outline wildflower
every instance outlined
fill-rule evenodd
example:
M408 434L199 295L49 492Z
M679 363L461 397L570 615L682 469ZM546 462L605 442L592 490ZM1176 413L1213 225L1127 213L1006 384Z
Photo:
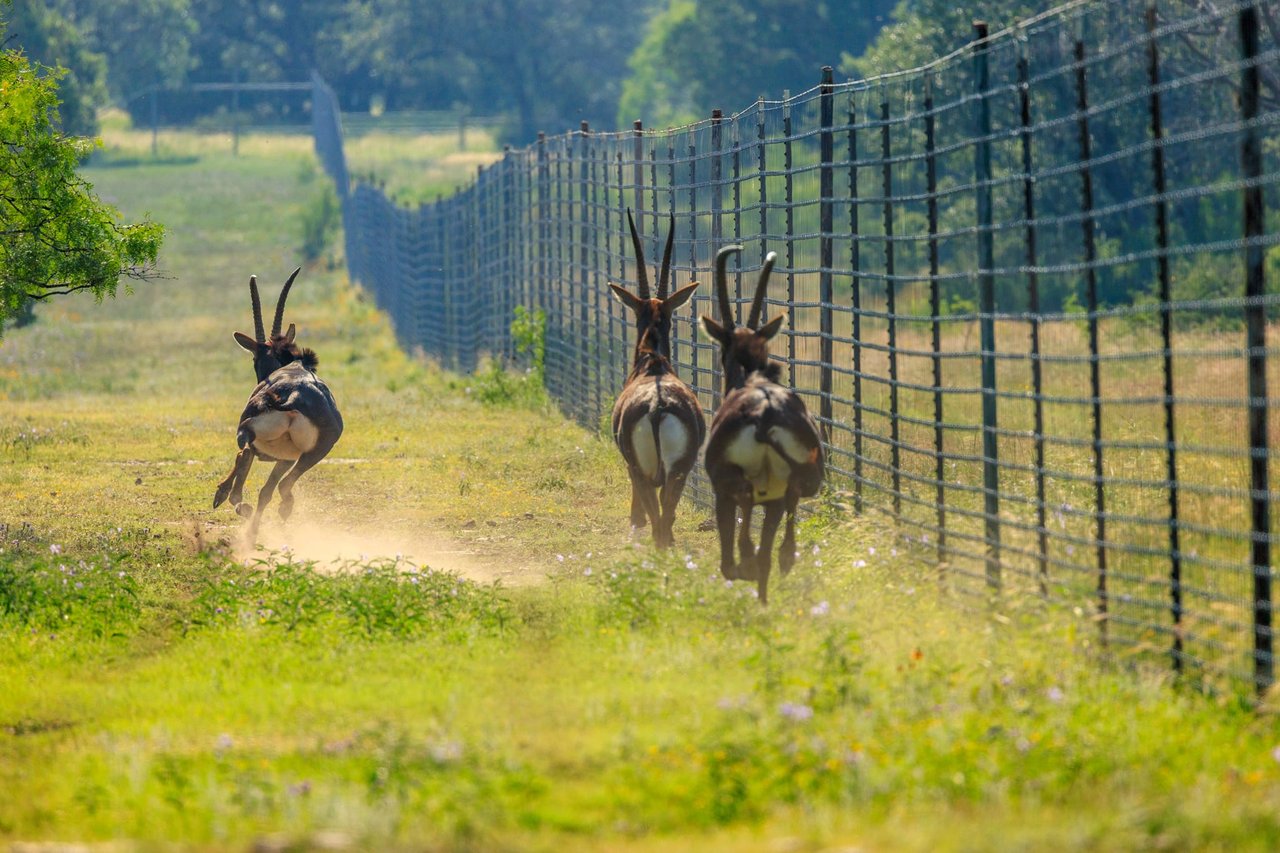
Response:
M60 545L56 544L51 544L49 547L50 553L53 555L59 555L62 553L62 549Z
M218 736L215 745L215 752L220 754L229 750L233 747L233 739L228 733L223 733Z
M589 566L584 569L583 574L585 576L592 576L593 572L592 568Z
M865 568L867 564L865 560L859 559L853 563L854 568Z
M820 549L819 545L815 544L812 547L812 555L816 555L820 553Z
M1059 686L1055 685L1046 690L1046 696L1051 702L1058 703L1062 702L1065 697L1065 694Z
M876 548L873 546L868 548L868 554L874 556L876 553Z
M1280 763L1280 746L1278 746L1273 749L1271 754L1274 760Z
M558 562L563 563L565 559L563 554L558 554L557 553L556 558Z
M783 702L779 707L779 714L785 718L794 722L803 722L812 718L814 713L811 707L802 703Z
M821 601L810 609L810 614L816 617L824 616L828 614L830 609L829 602L826 600Z
M430 745L429 752L432 758L438 763L442 764L455 762L461 759L463 755L463 745L457 741L441 741Z
M311 789L311 784L308 779L304 781L288 786L287 791L290 796L305 796L309 794Z

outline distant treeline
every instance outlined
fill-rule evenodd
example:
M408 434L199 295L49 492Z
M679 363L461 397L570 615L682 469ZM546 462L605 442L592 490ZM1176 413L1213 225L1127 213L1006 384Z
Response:
M0 13L10 19L10 47L19 46L36 62L67 69L60 86L64 127L71 133L93 134L96 108L112 102L129 110L140 124L150 121L152 87L177 91L189 83L305 81L315 69L332 85L349 113L374 109L454 110L506 119L505 141L523 145L541 131L556 134L587 120L595 129L615 129L641 117L651 127L704 118L711 108L740 109L760 95L815 86L822 65L844 66L848 72L894 15L907 21L932 2L894 4L894 0L648 0L607 4L592 0L170 0L15 0ZM228 99L163 97L163 122L192 123L228 106ZM279 98L246 100L241 106L263 120L287 119L303 105ZM955 32L949 44L963 43L968 32Z

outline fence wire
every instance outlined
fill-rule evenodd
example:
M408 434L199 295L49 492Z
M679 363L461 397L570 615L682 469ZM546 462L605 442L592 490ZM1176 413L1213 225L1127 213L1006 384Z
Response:
M979 28L971 45L924 68L868 80L834 82L828 74L810 91L677 129L566 133L509 152L458 195L414 209L397 206L374 186L347 180L337 102L322 81L315 81L315 145L342 198L348 267L388 311L403 342L466 372L486 357L514 358L509 324L517 304L546 312L546 385L568 416L597 429L627 374L631 326L605 285L635 283L624 212L632 207L650 260L657 258L669 217L675 220L674 282L705 284L673 323L672 360L711 413L722 390L716 347L697 330L696 316L714 312L709 268L717 248L733 242L747 247L729 285L738 311L767 252L779 253L766 311L790 314L773 352L825 431L834 499L853 513L887 514L913 544L936 555L941 582L970 593L1033 594L1095 614L1101 643L1115 656L1162 660L1190 679L1209 685L1272 684L1272 549L1278 533L1270 475L1280 434L1269 317L1277 303L1280 85L1277 2L1166 2L1157 7L1102 1L1074 3L992 36ZM690 487L706 501L706 482Z

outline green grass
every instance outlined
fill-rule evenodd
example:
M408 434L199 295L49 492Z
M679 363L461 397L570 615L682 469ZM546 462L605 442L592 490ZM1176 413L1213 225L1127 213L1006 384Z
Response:
M72 297L41 308L36 326L7 333L0 350L0 840L78 842L118 849L550 849L703 850L1274 849L1280 842L1280 728L1270 704L1257 711L1231 692L1210 698L1170 684L1165 672L1098 663L1093 621L1013 596L993 608L940 593L935 570L878 523L817 516L802 529L802 560L761 609L745 585L727 586L715 573L714 535L695 530L704 513L687 506L676 529L681 549L662 555L626 536L626 477L612 447L527 399L523 406L482 404L478 378L454 376L400 352L385 319L334 270L305 269L290 300L301 343L316 349L348 423L335 455L299 482L296 519L282 527L269 509L262 536L277 553L246 555L233 512L209 507L214 487L232 463L235 419L252 384L251 366L229 334L250 324L245 279L257 272L269 302L296 261L299 216L315 184L304 155L201 153L190 162L90 169L89 179L132 216L147 211L170 228L162 279L103 305Z

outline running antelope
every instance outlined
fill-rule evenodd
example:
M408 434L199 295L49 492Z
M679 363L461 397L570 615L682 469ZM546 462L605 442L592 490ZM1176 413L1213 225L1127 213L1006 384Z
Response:
M659 548L672 546L675 511L707 429L699 402L690 388L676 375L670 361L670 333L673 314L699 287L696 281L667 296L674 231L674 216L670 224L658 280L656 297L651 297L645 258L630 210L627 214L636 258L639 296L616 284L609 285L616 298L635 313L637 338L632 367L611 413L614 439L627 464L632 491L630 516L633 529L651 522L654 542Z
M327 455L343 432L343 422L329 388L314 372L319 361L314 351L296 346L294 323L281 335L285 302L300 268L289 276L278 300L270 338L265 335L256 278L252 275L249 283L255 327L255 338L235 331L234 340L252 354L258 383L241 415L237 435L239 450L231 473L218 485L213 504L216 509L228 496L239 515L251 518L247 536L252 543L262 513L278 485L280 496L279 516L287 521L293 509L292 489L297 480ZM255 456L275 463L253 509L241 499L244 483Z
M736 329L728 295L725 271L728 255L742 251L741 245L722 248L715 258L715 282L722 322L703 315L702 328L720 344L724 378L724 398L712 421L704 462L715 495L715 512L721 551L721 572L726 579L757 580L760 603L766 603L774 537L784 512L788 518L777 561L784 576L792 568L795 558L795 511L800 498L816 495L824 476L824 455L819 432L798 393L778 383L782 366L769 360L768 342L778 333L784 319L783 313L759 327L767 282L777 255L769 253L761 270L747 325ZM757 503L765 508L758 553L751 542L751 512ZM734 560L735 526L741 559Z

